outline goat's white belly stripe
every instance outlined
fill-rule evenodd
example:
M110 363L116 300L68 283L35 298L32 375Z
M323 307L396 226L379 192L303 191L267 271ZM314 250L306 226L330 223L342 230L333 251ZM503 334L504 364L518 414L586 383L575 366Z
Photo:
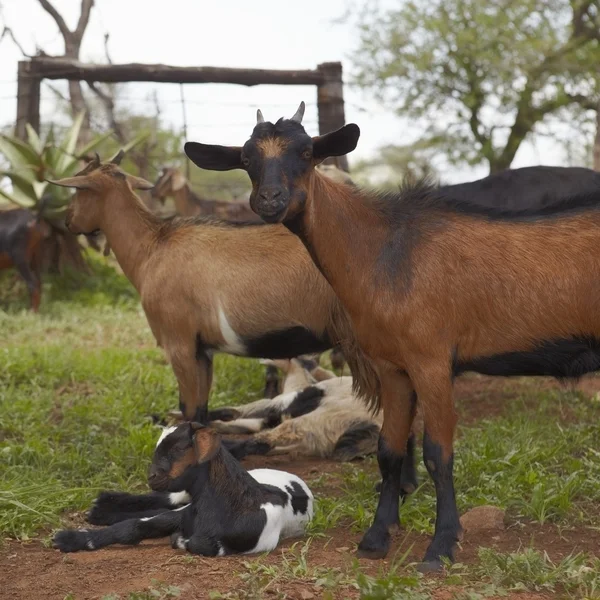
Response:
M219 325L224 342L224 346L222 350L233 354L244 355L247 353L244 345L229 323L223 310L219 305L218 313Z
M163 517L165 513L160 513L162 514L155 515L151 517L146 517L138 519L142 522L145 522L153 520L159 517ZM175 509L171 509L171 512L178 512L183 510L189 506L191 505L189 504L185 505Z
M244 554L247 554L270 551L276 548L279 542L282 527L283 507L269 503L264 503L260 508L265 511L267 520L264 528L255 547Z

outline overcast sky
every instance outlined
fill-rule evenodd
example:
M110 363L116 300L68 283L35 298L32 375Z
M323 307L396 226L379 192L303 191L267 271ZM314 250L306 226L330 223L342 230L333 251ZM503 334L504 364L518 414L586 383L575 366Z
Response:
M344 0L305 0L293 3L280 0L170 0L164 3L145 0L96 0L82 48L81 59L104 63L103 35L110 32L109 46L113 62L160 63L183 66L189 65L289 69L311 69L321 62L342 61L346 80L351 72L350 56L357 42L351 26L331 23L344 12ZM308 133L317 134L316 90L314 86L258 86L249 88L235 85L198 84L185 86L189 139L211 143L240 144L247 138L254 123L256 108L261 107L267 121L292 115L302 99L307 103L305 122ZM409 124L358 91L345 86L346 121L359 123L362 132L358 147L351 157L366 157L379 146L388 143L407 143L415 134ZM34 53L36 44L49 54L63 54L63 42L54 22L35 0L0 0L5 20L29 53ZM157 89L165 120L177 126L182 125L179 85L129 83L122 94L123 100L138 110L153 111L149 96ZM16 71L20 53L6 37L0 45L0 124L14 122L16 110ZM512 167L538 164L560 164L562 157L558 149L546 140L536 145L524 144ZM80 0L52 0L71 28L75 26L80 11ZM447 181L463 181L487 174L487 168L447 169L442 174ZM42 86L42 121L51 122L55 104L50 91Z

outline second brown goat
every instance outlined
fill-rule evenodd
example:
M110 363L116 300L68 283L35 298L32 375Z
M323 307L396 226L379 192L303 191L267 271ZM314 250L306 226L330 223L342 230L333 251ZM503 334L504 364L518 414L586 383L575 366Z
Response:
M332 316L336 309L337 301L330 287L314 265L300 241L281 225L239 224L208 218L174 218L165 220L150 212L133 191L153 188L151 183L123 172L116 163L101 164L98 157L76 176L52 182L58 185L76 188L66 218L68 230L79 235L102 231L124 273L138 291L149 324L159 346L164 350L178 381L181 409L185 419L206 423L208 398L212 379L212 360L214 351L252 357L287 358L326 350L332 346Z

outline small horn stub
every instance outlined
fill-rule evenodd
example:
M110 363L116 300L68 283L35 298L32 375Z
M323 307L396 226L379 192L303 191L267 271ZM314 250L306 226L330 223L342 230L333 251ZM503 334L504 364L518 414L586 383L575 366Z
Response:
M260 124L265 122L265 120L261 110L259 108L257 111L257 124Z
M296 123L301 123L304 115L305 109L305 105L304 101L302 101L299 106L296 112L291 119L293 121L298 122Z
M118 153L111 162L111 164L120 165L121 162L125 155L124 149L120 149Z
M90 166L94 169L99 167L101 163L101 161L98 153L96 151L94 154L94 158Z

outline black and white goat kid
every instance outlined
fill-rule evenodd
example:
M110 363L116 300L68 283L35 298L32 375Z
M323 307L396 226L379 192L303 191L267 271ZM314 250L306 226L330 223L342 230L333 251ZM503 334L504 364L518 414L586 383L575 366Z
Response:
M290 473L268 469L245 470L224 446L216 432L200 424L187 422L178 426L165 429L158 442L149 474L149 483L155 494L143 496L132 496L128 494L113 494L112 498L119 506L122 515L136 515L99 530L62 530L54 536L54 546L64 552L95 550L113 544L136 544L145 539L171 536L172 546L205 556L218 556L241 553L246 554L274 550L281 539L301 536L313 515L313 495L303 480ZM87 519L94 523L93 512L99 507L98 502ZM106 496L98 499L104 504L112 499ZM174 510L173 505L188 501Z

